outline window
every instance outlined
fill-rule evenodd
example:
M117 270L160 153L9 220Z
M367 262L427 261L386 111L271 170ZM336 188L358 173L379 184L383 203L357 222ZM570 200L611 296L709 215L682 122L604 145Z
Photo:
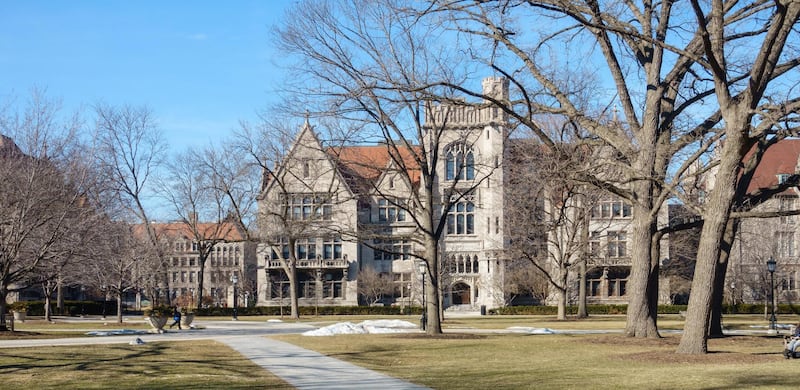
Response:
M343 298L343 275L342 271L331 271L323 274L322 277L322 290L323 298Z
M378 261L385 260L409 260L412 247L410 240L400 239L398 240L374 240L373 245L375 246L374 253L374 260Z
M776 232L776 242L778 255L781 257L794 257L794 232Z
M412 273L395 273L392 275L393 287L393 292L394 298L399 299L411 297L411 287Z
M590 233L589 242L589 246L590 256L597 257L600 253L601 243L600 239L601 235L599 231L594 231Z
M291 194L286 196L285 202L286 212L286 217L291 220L306 220L315 219L330 220L332 216L332 206L330 198L318 195L310 194Z
M630 204L627 203L619 199L614 199L610 200L605 200L600 202L592 208L591 217L595 219L626 218L630 218L632 214Z
M475 175L474 166L474 155L472 149L463 144L458 144L448 147L445 153L446 157L446 180L473 180Z
M781 196L779 199L779 211L789 211L796 210L796 197L785 196ZM794 224L796 216L792 215L787 216L780 216L780 222L786 224Z
M778 184L785 184L787 181L791 176L790 174L777 174Z
M342 259L342 244L341 239L337 238L329 238L324 240L323 245L323 259L329 260L336 259Z
M406 220L406 211L402 208L397 205L397 201L391 202L386 199L378 199L378 218L379 222L402 222Z
M456 203L452 204L448 212L447 221L447 233L450 235L470 235L474 234L475 205L470 201L463 200Z
M296 251L297 259L302 260L311 260L316 259L316 240L313 238L307 239L297 240L296 245Z
M449 273L478 273L479 267L478 259L477 255L457 255L459 256L453 255L448 257L445 266Z
M608 242L607 251L608 257L614 258L627 256L626 235L626 231L608 231Z

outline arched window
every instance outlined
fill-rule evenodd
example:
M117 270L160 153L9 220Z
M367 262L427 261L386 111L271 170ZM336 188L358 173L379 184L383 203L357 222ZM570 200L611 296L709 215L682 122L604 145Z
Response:
M446 165L446 180L473 180L475 176L474 162L475 160L473 150L463 144L454 144L447 148L445 155Z

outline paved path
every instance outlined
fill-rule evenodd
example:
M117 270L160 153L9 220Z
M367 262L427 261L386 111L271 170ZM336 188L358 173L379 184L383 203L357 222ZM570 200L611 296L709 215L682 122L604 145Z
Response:
M256 338L234 336L217 339L228 345L250 359L255 363L268 370L298 389L379 389L383 390L402 389L426 389L424 387L391 377L336 359L286 343L264 337Z
M198 325L204 329L192 330L172 331L161 334L154 334L46 339L0 340L0 348L51 346L62 346L96 344L126 344L140 337L144 342L165 341L183 341L203 339L211 339L224 343L259 365L298 389L304 390L323 389L379 389L383 390L424 389L426 388L308 350L266 337L270 335L292 333L298 333L315 328L307 324L271 323L248 321L198 321ZM92 325L87 322L87 327Z

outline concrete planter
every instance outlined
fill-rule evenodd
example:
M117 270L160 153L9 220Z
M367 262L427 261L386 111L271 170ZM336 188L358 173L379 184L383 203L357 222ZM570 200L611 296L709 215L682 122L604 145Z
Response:
M163 333L163 329L167 322L168 316L154 315L144 317L146 321L153 329L159 333Z
M192 313L182 313L180 323L182 328L184 327L188 328L190 326L194 319L194 314Z
M25 311L13 311L13 317L15 321L23 322L26 320L27 314Z

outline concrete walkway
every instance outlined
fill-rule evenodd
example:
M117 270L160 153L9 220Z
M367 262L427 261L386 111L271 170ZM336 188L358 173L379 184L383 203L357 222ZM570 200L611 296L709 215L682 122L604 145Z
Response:
M298 389L379 389L383 390L404 389L426 389L426 388L336 359L286 343L264 337L256 338L235 336L218 339L262 367L266 369Z
M262 322L234 321L197 321L203 329L176 331L171 331L161 334L154 334L48 339L21 339L0 341L0 348L59 346L75 346L93 344L127 344L138 338L145 342L182 341L209 339L222 342L298 389L379 389L383 390L422 389L426 388L302 348L266 337L270 335L292 333L298 333L315 328L306 324L295 324L285 323L269 324Z

